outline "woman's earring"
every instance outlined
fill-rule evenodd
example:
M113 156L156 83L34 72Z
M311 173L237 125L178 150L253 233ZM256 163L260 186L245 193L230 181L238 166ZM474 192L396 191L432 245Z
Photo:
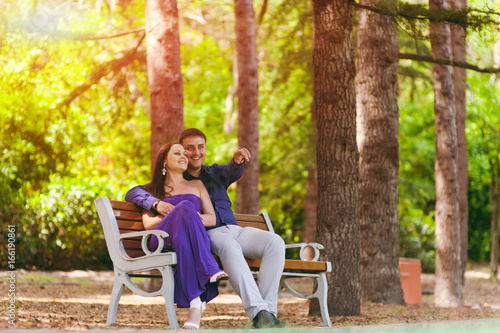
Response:
M163 167L162 172L163 176L165 176L167 172L165 163L163 163Z

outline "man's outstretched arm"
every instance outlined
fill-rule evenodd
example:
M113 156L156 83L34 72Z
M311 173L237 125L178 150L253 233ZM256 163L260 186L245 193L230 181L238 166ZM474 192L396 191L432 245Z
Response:
M142 186L135 186L126 193L125 198L126 202L131 202L140 207L146 210L151 211L152 205L160 199L153 196L142 188Z
M233 183L240 179L243 174L245 170L245 162L249 162L251 157L250 153L247 149L243 148L235 152L234 156L227 165L220 166L218 171L220 175L222 173L228 176L221 178L225 184L226 188L230 186Z

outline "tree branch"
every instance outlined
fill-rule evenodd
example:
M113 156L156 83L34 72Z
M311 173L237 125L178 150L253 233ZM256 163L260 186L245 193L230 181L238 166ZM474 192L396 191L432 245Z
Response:
M145 27L132 30L111 35L107 36L93 36L82 34L79 35L65 32L53 32L37 31L40 32L49 34L54 37L59 38L70 40L79 41L99 40L110 39L120 37L131 34L139 33L145 31Z
M399 53L399 59L406 59L418 61L434 63L438 64L447 65L463 68L478 72L485 73L500 73L500 68L481 68L475 65L467 63L454 61L453 60L435 59L430 56L425 56L421 55L404 53Z
M461 11L457 11L449 9L431 10L424 5L398 2L395 6L387 5L383 2L379 2L378 7L369 6L360 4L354 0L350 0L353 6L360 9L368 10L383 15L391 17L397 20L399 18L404 20L413 21L445 22L459 25L465 28L469 27L474 29L479 30L484 26L490 24L499 24L499 22L492 18L493 15L500 16L500 13L493 11L484 11L472 8L468 8Z
M121 57L117 59L112 60L99 66L97 70L90 75L90 82L84 84L74 89L68 96L68 97L56 106L57 109L65 106L69 106L72 102L86 91L91 87L96 84L105 76L111 72L115 71L127 65L134 59L136 54L146 35L145 32L137 43L136 47L128 51Z
M124 36L129 34L133 34L137 33L142 32L145 30L145 26L141 28L135 29L130 31L119 33L113 35L107 36L87 37L82 36L78 37L69 37L69 39L76 40L98 40L109 39Z
M266 12L268 3L268 0L264 0L258 17L258 25L261 25L263 21L264 16Z

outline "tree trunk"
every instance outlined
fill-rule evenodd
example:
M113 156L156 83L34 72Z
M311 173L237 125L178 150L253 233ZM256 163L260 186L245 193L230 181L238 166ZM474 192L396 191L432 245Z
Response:
M314 155L312 165L307 168L308 174L306 182L305 212L304 233L304 242L316 242L317 211L318 191L317 170L316 159ZM312 129L309 137L310 147L317 147L317 135L316 129L317 125L315 108L314 107L314 103L312 103L311 110L311 125ZM309 246L304 252L305 257L310 260L314 257L314 252Z
M238 69L236 55L233 62L233 84L228 87L228 92L226 96L225 107L225 116L223 126L223 130L225 134L229 134L233 133L238 113L234 111L234 106L235 98L237 93L238 87Z
M236 48L238 61L237 65L238 71L238 146L249 149L251 156L251 161L246 165L246 169L244 174L237 184L236 210L238 213L259 214L259 201L260 199L258 186L259 182L259 127L258 84L258 66L256 46L255 21L255 17L252 0L235 0L236 36Z
M314 43L313 47L314 83L314 103L317 113L317 138L318 205L317 218L317 241L326 245L322 258L332 262L332 272L327 275L328 289L328 305L331 315L358 315L360 311L359 245L358 170L359 156L356 143L356 117L355 78L356 72L354 58L352 4L347 0L330 1L326 0L313 0L314 10Z
M360 10L358 32L357 96L357 138L360 157L359 164L359 194L361 273L361 294L363 300L380 303L404 304L404 300L399 271L399 227L398 202L399 147L398 134L399 127L398 92L398 28L395 22L389 18L367 10ZM376 6L376 0L362 0L361 5Z
M491 183L490 187L491 191L491 205L492 209L491 218L491 242L490 261L491 277L496 278L498 274L499 258L499 248L498 231L500 214L499 210L500 202L500 197L498 187L498 182L500 170L500 163L498 153L494 159L495 160L490 160L491 176Z
M457 142L458 146L457 153L457 165L458 169L457 174L459 181L459 204L460 226L460 239L461 251L460 255L461 263L461 281L463 286L465 282L465 272L467 268L468 250L468 185L469 179L466 135L465 131L466 125L466 69L457 67L453 67L453 77L455 101L457 132ZM453 60L459 62L466 63L466 32L464 28L454 24L450 26L451 30L451 36ZM460 11L466 9L467 5L467 0L451 0L450 4L452 9L456 11Z
M151 150L151 160L153 165L157 152L162 145L177 138L184 128L183 117L183 87L181 71L180 45L177 4L175 0L146 0L146 29L148 73L150 101L151 136L150 140Z
M460 244L459 203L457 169L457 138L454 91L451 66L432 64L434 92L434 100L436 143L435 177L436 185L436 206L435 210L436 228L436 262L435 305L439 307L455 307L462 306ZM432 56L437 59L452 60L450 28L447 24L431 22L430 27L430 35L432 51ZM448 8L446 0L429 0L430 10Z

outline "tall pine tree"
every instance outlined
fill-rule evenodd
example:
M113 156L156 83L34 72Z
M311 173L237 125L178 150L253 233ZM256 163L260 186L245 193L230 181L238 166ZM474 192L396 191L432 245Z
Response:
M238 100L238 146L246 148L251 152L251 161L246 165L246 169L244 174L237 184L237 195L235 208L238 213L259 214L259 202L260 198L258 185L259 183L259 117L258 94L258 65L256 43L255 15L253 7L253 0L235 0L235 18L237 63L238 73L238 88L237 92Z
M469 179L467 149L466 132L465 134L466 124L466 69L457 67L453 67L453 77L455 101L457 136L457 174L459 181L459 204L460 226L460 239L461 251L460 255L461 261L461 275L462 287L465 281L465 273L467 265L468 253L468 187ZM451 30L452 56L454 61L466 63L466 31L462 26L454 24L450 26ZM467 0L450 0L450 4L452 9L458 12L466 9L467 5Z
M462 271L460 257L461 250L460 241L459 188L457 170L457 137L454 90L451 66L432 63L434 94L435 128L436 142L435 176L436 190L436 206L435 210L436 228L436 263L435 304L440 307L456 307L463 305L461 288L462 284L461 275ZM448 24L440 22L430 22L431 53L434 58L451 61L452 57L450 28ZM444 9L448 8L447 0L429 0L430 9Z
M359 157L356 141L356 112L355 79L356 73L354 56L352 3L348 0L313 0L314 14L314 37L313 54L314 76L314 105L317 117L317 162L318 184L317 237L319 243L327 244L323 255L325 259L332 262L332 272L326 276L329 286L328 297L329 312L334 315L358 315L360 311L360 298L361 294L359 268L359 248L358 167Z
M359 169L360 173L359 188L361 271L362 300L380 303L404 304L403 294L399 272L399 227L398 204L399 150L398 132L399 128L398 91L398 64L399 58L398 29L397 24L388 17L366 10L360 10L358 32L357 95L357 138L360 157ZM361 0L361 5L376 6L376 0Z

